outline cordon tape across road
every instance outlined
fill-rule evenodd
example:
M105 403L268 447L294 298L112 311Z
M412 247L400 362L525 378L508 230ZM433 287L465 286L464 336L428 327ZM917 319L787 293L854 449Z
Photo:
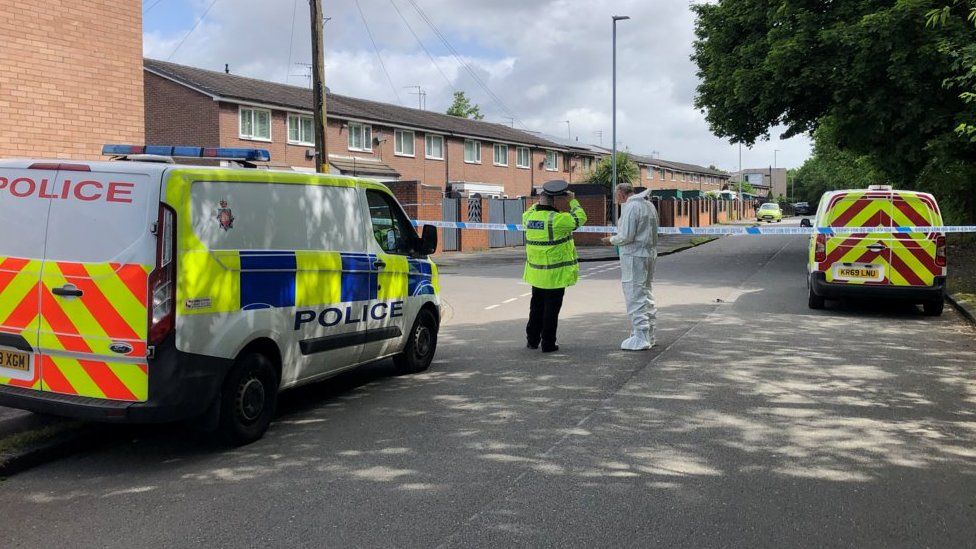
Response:
M714 226L712 227L659 227L658 234L663 235L801 235L826 234L901 233L976 233L976 226L929 226L907 227L757 227L731 226ZM481 230L519 232L525 230L524 226L517 224L480 223L472 222L428 221L416 220L412 222L414 226L429 225L441 228L454 229ZM582 226L575 231L582 233L592 233L611 234L616 232L616 226Z

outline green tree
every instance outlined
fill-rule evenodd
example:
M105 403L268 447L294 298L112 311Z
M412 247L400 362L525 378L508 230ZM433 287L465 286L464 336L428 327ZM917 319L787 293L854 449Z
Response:
M635 184L640 181L640 168L630 157L626 152L618 152L616 156L617 170L617 182ZM587 177L587 183L603 185L607 190L608 194L613 191L613 181L612 177L613 167L612 155L603 158L598 162L595 168Z
M967 203L957 210L976 218L976 205L972 199L976 178L969 176L976 161L976 142L959 138L974 113L963 88L949 89L943 84L968 86L953 79L967 76L974 65L967 52L973 46L976 29L966 23L968 5L952 3L945 24L934 28L931 19L932 0L834 0L828 3L784 0L719 0L714 3L696 5L696 39L693 56L700 78L695 104L704 111L714 134L748 145L769 137L770 128L785 126L784 137L813 132L825 124L831 127L828 135L816 136L817 146L828 146L894 185L940 191L942 203L962 195ZM824 175L818 184L834 183ZM955 176L944 177L951 168Z
M859 155L837 148L836 143L835 128L828 120L814 133L814 147L812 156L792 174L795 196L797 201L805 201L815 206L825 192L840 189L865 188L870 185L888 183L885 174L874 165L871 156Z
M454 91L454 101L445 114L461 118L468 118L477 120L481 120L485 117L480 111L480 107L472 103L466 96L464 91Z

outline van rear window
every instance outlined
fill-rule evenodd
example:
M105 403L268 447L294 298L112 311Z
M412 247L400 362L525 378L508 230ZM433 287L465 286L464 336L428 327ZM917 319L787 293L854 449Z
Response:
M211 250L305 250L360 251L367 245L364 233L365 220L363 216L358 189L349 187L238 182L195 182L192 187L192 223L195 234Z

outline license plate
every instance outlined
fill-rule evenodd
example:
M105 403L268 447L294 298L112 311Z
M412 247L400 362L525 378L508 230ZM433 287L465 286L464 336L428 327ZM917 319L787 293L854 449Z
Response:
M867 265L869 266L838 266L835 268L834 279L844 281L862 281L877 282L883 280L883 269L879 266Z
M31 354L21 351L8 350L4 349L0 349L0 367L21 372L26 372L30 371Z

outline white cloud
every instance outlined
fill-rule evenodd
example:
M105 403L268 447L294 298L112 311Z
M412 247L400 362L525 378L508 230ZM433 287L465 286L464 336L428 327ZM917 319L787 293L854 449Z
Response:
M405 86L421 85L427 92L427 109L443 111L449 105L454 88L465 90L491 120L508 123L508 109L528 128L561 136L566 135L565 120L570 119L573 134L585 141L598 142L597 131L603 131L603 144L610 145L611 14L631 15L632 19L618 23L618 140L637 153L657 151L665 158L736 170L739 148L711 135L703 116L692 105L697 79L692 61L693 17L685 0L539 0L414 0L460 53L479 79L487 84L506 106L499 105L456 60L407 0L359 0L396 91L392 89L379 64L354 0L326 1L326 55L328 86L337 93L396 103L395 93L410 107L418 101ZM235 73L304 86L304 67L287 64L290 50L293 63L309 63L308 12L306 0L218 0L209 15L171 60L221 71L227 62ZM773 131L773 140L742 151L744 167L770 166L777 148L779 166L797 167L809 154L809 139L802 137L780 142ZM186 33L186 28L171 36L148 32L145 41L146 56L166 59ZM392 6L394 1L437 62L434 66ZM195 1L198 15L207 6ZM296 14L293 35L292 14Z

